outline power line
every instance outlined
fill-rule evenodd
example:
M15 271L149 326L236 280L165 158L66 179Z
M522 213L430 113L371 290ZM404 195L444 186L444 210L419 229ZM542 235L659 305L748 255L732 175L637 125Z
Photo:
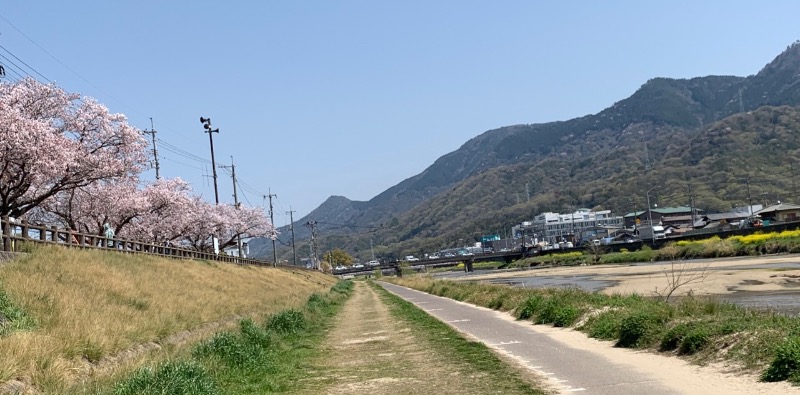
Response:
M0 49L2 49L17 60L27 67L35 73L47 81L51 83L53 82L31 66L29 65L21 59L19 58L7 49L1 45L0 44Z
M133 109L132 107L125 104L111 95L105 92L94 84L61 61L51 53L44 48L35 41L7 19L0 14L0 19L4 20L4 21L23 36L29 41L62 66L71 72L79 78L102 93L118 103L126 107ZM46 77L42 76L43 78L47 79ZM47 80L49 82L53 81ZM37 74L42 75L38 73L38 71Z
M5 68L12 72L16 75L21 79L30 76L27 72L25 72L22 68L12 61L6 57L4 55L0 54L0 58L3 58L6 62ZM10 67L9 65L13 65L15 68ZM20 74L20 72L22 73L24 74ZM18 68L19 72L17 70Z
M188 164L169 158L165 156L161 156L161 158L181 165L202 171L203 169L204 168L200 167Z
M178 155L182 156L188 159L194 160L201 163L207 164L211 164L211 161L207 159L182 149L163 140L157 137L157 141L161 143L162 147L163 148Z

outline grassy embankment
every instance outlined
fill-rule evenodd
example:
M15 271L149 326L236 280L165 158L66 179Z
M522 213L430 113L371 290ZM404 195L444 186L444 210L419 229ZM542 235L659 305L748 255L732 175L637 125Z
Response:
M425 337L428 344L433 347L438 355L443 355L452 362L450 366L454 375L456 371L464 375L502 378L502 380L484 380L485 388L474 388L474 393L504 393L545 394L543 390L522 379L519 371L512 368L501 360L489 349L483 343L468 340L445 323L433 317L421 309L374 284L371 284L389 304L390 310L393 315L410 325L414 333Z
M593 338L615 341L616 346L674 353L697 363L720 361L729 362L747 371L760 373L764 381L788 380L800 384L800 318L743 309L730 304L694 298L684 298L674 303L669 303L636 295L609 295L562 288L540 289L521 289L500 285L444 281L421 277L393 279L396 283L426 292L494 309L512 312L518 318L532 321L537 324L550 324L560 327L574 327Z
M260 318L284 309L302 306L311 294L329 288L336 280L318 272L243 266L201 261L181 261L141 255L129 255L98 251L67 250L57 247L35 248L32 253L0 265L0 311L10 322L0 323L0 383L14 379L31 386L44 393L73 393L87 390L128 373L146 361L162 360L186 352L185 345L201 340L220 328L234 325L243 317Z
M238 330L219 332L210 339L195 346L189 357L169 361L141 368L115 385L98 392L102 394L129 395L169 394L178 395L290 393L297 390L296 385L309 376L309 363L316 355L318 348L342 303L352 291L353 282L345 281L335 285L327 295L313 293L303 308L284 310L268 317L260 323L248 318L240 321Z
M602 247L564 253L558 253L528 258L515 262L513 266L526 266L546 264L555 265L598 264L612 264L657 261L669 261L679 259L710 258L759 255L763 254L786 253L800 253L800 230L779 232L760 233L744 236L732 236L724 239L714 236L707 239L692 241L680 241L669 244L657 250L645 246L639 251L625 251L614 253L604 253Z

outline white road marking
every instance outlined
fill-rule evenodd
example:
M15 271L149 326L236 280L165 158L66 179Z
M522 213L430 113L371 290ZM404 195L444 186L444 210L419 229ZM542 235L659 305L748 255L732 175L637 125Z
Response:
M456 320L448 321L448 323L466 322L467 322L471 321L469 320L471 319L460 319Z
M575 392L586 391L586 389L581 387L582 388L574 388L566 389L563 391L568 392Z
M437 311L444 310L440 308L432 308L434 309L429 309L425 310L426 312Z
M500 346L514 344L519 344L522 342L518 341L512 341L514 340L506 342L502 342L495 344L489 346Z

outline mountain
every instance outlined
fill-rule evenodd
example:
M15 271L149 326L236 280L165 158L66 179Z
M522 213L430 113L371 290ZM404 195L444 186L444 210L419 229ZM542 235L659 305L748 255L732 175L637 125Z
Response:
M727 173L726 181L749 176L754 167L745 165L741 170L730 167L745 157L762 164L762 158L754 156L770 139L756 138L743 156L741 144L725 145L730 140L741 143L754 129L766 134L768 128L787 124L782 118L794 116L796 110L786 107L759 110L757 119L746 113L764 106L800 106L800 46L796 42L756 74L747 77L711 76L686 79L655 78L648 81L632 95L595 114L564 121L504 127L488 131L468 141L457 150L442 156L421 173L405 180L366 202L354 202L342 197L333 197L295 224L296 239L306 241L308 233L299 233L300 225L312 219L318 222L321 248L342 247L362 253L371 241L379 246L378 254L415 253L457 243L459 239L474 240L483 233L496 232L543 211L563 211L577 207L608 208L621 212L643 207L641 195L648 185L665 185L672 192L660 191L659 202L687 202L689 194L698 195L710 210L721 209L733 199L741 200L738 182L724 189L708 183L709 174ZM785 193L788 186L781 184L784 189L761 187L768 193ZM750 129L739 129L737 122L747 125ZM788 146L780 146L780 152L787 152ZM764 163L763 172L772 170Z

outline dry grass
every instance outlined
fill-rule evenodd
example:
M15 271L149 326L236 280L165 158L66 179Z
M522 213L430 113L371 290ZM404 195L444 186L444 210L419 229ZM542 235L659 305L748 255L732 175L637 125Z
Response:
M158 341L185 330L190 330L208 322L221 321L234 316L260 316L284 309L303 305L311 293L327 290L336 280L321 273L296 270L250 267L199 261L180 261L140 255L127 255L98 251L76 251L50 247L38 249L32 253L0 267L0 286L9 296L13 302L35 320L36 326L32 330L13 333L0 339L0 382L14 378L21 378L47 393L62 391L87 371L91 364L142 343Z

